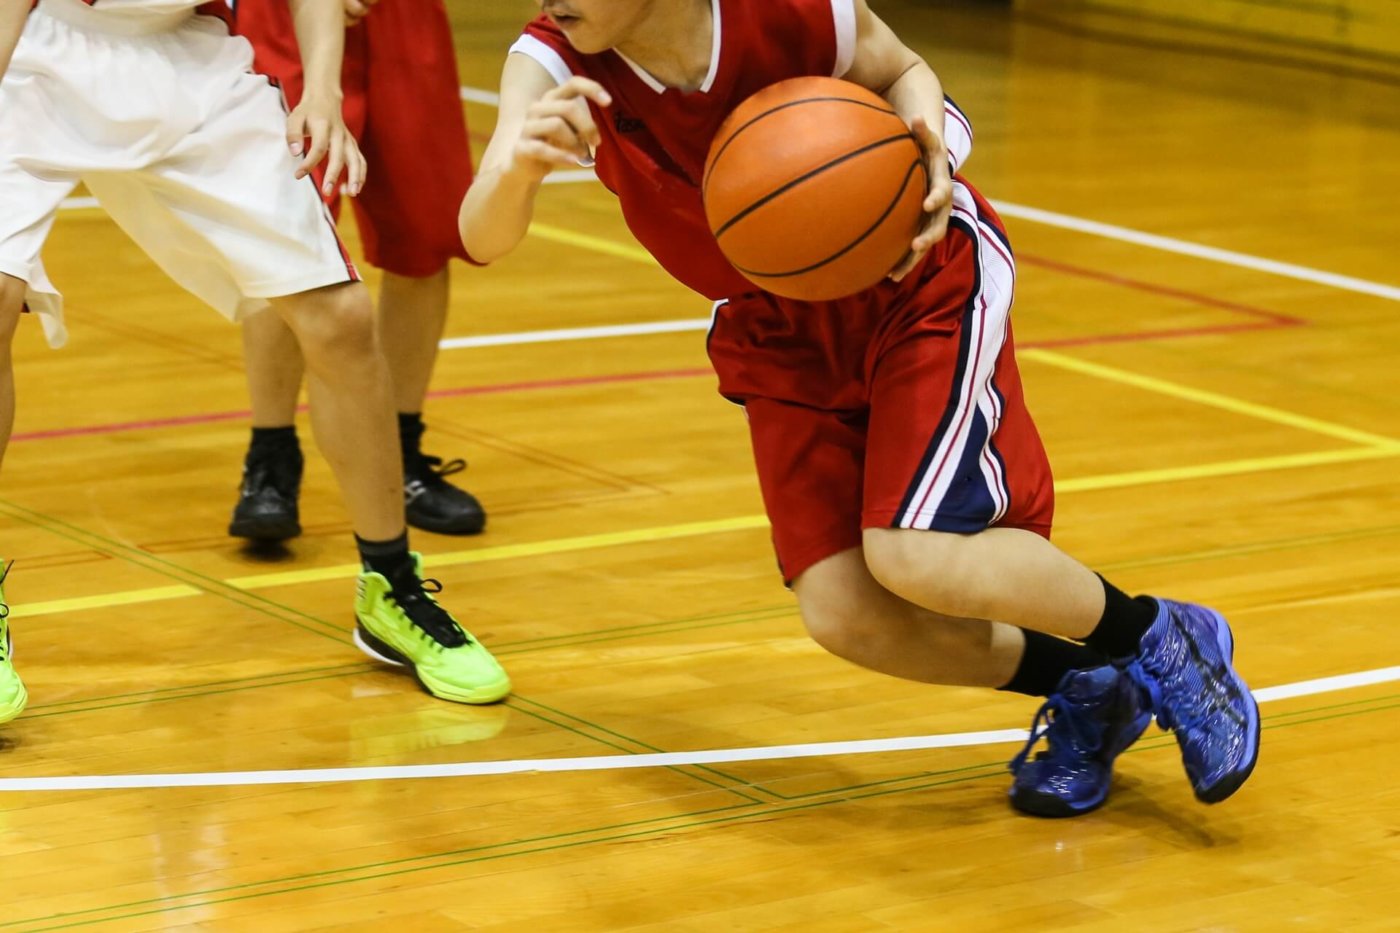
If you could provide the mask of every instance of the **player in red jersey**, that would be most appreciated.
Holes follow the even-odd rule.
[[[0,201],[0,452],[9,438],[15,408],[10,342],[26,305],[40,319],[52,346],[65,340],[61,298],[45,272],[41,251],[62,202],[81,182],[134,240],[178,283],[231,319],[270,305],[295,335],[307,364],[316,437],[342,488],[364,568],[355,601],[356,641],[367,653],[391,663],[412,665],[420,683],[438,697],[468,703],[498,701],[511,688],[505,672],[432,596],[439,588],[422,578],[421,563],[408,549],[388,370],[376,339],[368,293],[345,254],[310,172],[328,156],[320,193],[331,194],[345,170],[349,193],[360,193],[366,165],[341,116],[339,82],[345,25],[341,0],[291,0],[307,78],[303,99],[289,115],[273,83],[252,71],[252,51],[245,39],[230,35],[225,18],[196,13],[197,0],[43,0],[39,3],[0,1]],[[9,639],[0,610],[0,722],[19,714],[27,697],[10,660]]]
[[[443,478],[466,467],[462,460],[444,462],[421,451],[422,410],[449,308],[448,260],[464,256],[453,213],[470,183],[472,170],[450,24],[442,0],[344,0],[348,28],[342,78],[346,124],[375,170],[353,203],[368,263],[383,270],[378,305],[378,330],[394,386],[403,467],[406,517],[409,525],[445,534],[477,534],[484,528],[486,514],[475,497]],[[303,463],[293,419],[304,365],[292,332],[276,314],[254,314],[245,319],[243,329],[252,414],[252,438],[244,463],[240,495],[229,529],[232,535],[258,540],[279,540],[299,535],[298,495]],[[256,70],[277,79],[292,106],[300,101],[305,80],[287,0],[239,0],[234,28],[253,44]],[[339,190],[325,198],[335,215],[341,203]]]
[[[1056,817],[1087,812],[1106,799],[1113,758],[1138,737],[1153,716],[1175,730],[1196,795],[1210,803],[1232,794],[1252,771],[1258,746],[1258,707],[1232,666],[1231,630],[1220,615],[1200,606],[1124,594],[1048,542],[1053,496],[1047,461],[1023,400],[1008,323],[1015,267],[1002,224],[986,201],[950,167],[949,141],[964,141],[960,116],[945,117],[944,96],[936,74],[859,0],[542,0],[543,15],[528,26],[503,67],[500,119],[458,223],[472,258],[486,263],[511,250],[526,232],[538,186],[551,169],[593,159],[637,238],[676,278],[718,302],[708,349],[724,395],[747,408],[758,474],[781,565],[812,636],[831,652],[874,670],[924,682],[984,686],[1046,697],[1031,740],[1047,735],[1048,753],[1013,760],[1012,803],[1027,812]],[[758,89],[789,77],[840,76],[880,93],[906,121],[927,151],[931,182],[927,223],[888,282],[838,301],[804,304],[759,291],[725,263],[705,222],[699,187],[709,141],[730,110]]]

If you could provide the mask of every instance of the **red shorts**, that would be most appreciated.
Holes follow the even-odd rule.
[[[998,524],[1049,536],[1053,513],[1053,485],[1048,459],[1024,401],[1008,320],[1016,270],[1000,219],[980,196],[958,179],[949,234],[902,284],[887,282],[838,302],[800,303],[757,292],[719,304],[708,348],[725,396],[746,406],[758,473],[782,574],[789,584],[819,560],[860,545],[863,527],[895,527],[973,533]]]
[[[436,273],[453,257],[467,259],[457,228],[458,209],[473,175],[451,30],[443,0],[382,0],[361,23],[346,31],[343,79],[345,120],[368,160],[368,176],[362,193],[352,201],[368,263],[398,275],[420,277]],[[304,80],[288,0],[238,0],[234,29],[253,43],[256,69],[281,83],[291,107],[300,99]],[[340,202],[338,194],[327,199],[334,211]],[[323,171],[319,167],[315,176],[319,189]]]

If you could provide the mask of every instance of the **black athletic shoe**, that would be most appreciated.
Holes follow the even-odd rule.
[[[301,534],[298,511],[298,497],[304,463],[301,451],[294,446],[269,450],[250,449],[245,460],[239,501],[235,507],[228,531],[231,536],[260,541],[282,541]]]
[[[407,525],[446,535],[474,535],[483,531],[487,516],[480,502],[468,492],[447,482],[444,477],[466,470],[466,462],[457,458],[444,464],[441,458],[416,453],[406,456],[404,474],[405,509]]]

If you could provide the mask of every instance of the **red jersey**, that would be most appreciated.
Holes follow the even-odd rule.
[[[707,222],[701,197],[701,183],[709,145],[726,117],[740,103],[763,87],[797,76],[844,76],[854,55],[856,32],[853,0],[712,0],[714,24],[710,70],[700,88],[690,92],[666,87],[615,50],[587,55],[575,51],[561,31],[544,15],[531,22],[510,50],[536,59],[560,84],[572,74],[591,78],[609,90],[613,103],[608,109],[591,105],[602,138],[595,155],[597,176],[619,199],[625,220],[635,237],[675,279],[714,300],[756,291],[756,287],[736,271],[721,252]],[[950,112],[948,145],[958,165],[971,142]]]

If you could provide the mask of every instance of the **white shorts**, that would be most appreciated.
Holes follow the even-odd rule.
[[[215,18],[184,11],[158,16],[105,15],[76,0],[46,0],[30,16],[0,89],[0,271],[27,282],[26,305],[41,316],[50,346],[66,341],[60,296],[46,275],[39,255],[60,205],[81,180],[109,214],[176,282],[233,320],[276,297],[359,279],[311,178],[294,178],[297,163],[285,143],[285,109],[280,91],[252,70],[252,47]]]

